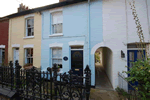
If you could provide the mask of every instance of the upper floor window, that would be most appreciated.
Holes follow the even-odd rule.
[[[57,11],[59,12],[53,12],[52,15],[52,34],[62,34],[63,32],[63,18],[62,11]]]
[[[26,21],[26,36],[34,36],[34,18],[32,16],[31,18],[27,18]]]

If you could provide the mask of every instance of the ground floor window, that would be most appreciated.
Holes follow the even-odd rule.
[[[28,48],[26,49],[25,50],[25,64],[33,64],[33,48]]]
[[[53,65],[56,64],[61,67],[62,67],[62,48],[52,48],[52,63]]]
[[[0,64],[1,66],[4,62],[5,56],[5,49],[0,48]]]

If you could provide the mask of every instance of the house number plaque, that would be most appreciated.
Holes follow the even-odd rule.
[[[68,57],[67,58],[66,56],[62,58],[66,61],[68,60]]]

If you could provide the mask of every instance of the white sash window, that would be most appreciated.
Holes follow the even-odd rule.
[[[62,65],[62,48],[52,48],[52,66],[53,64]]]
[[[52,15],[52,34],[62,34],[63,32],[63,18],[62,11],[60,11],[51,13]]]

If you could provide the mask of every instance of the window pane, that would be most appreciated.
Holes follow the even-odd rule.
[[[33,59],[32,57],[30,63],[33,64]]]
[[[52,64],[58,64],[58,60],[54,59],[52,60]]]
[[[53,27],[53,34],[57,33],[57,24],[54,24]]]
[[[27,63],[30,63],[30,58],[27,58]]]
[[[57,25],[57,33],[62,33],[62,23],[58,24]]]
[[[32,64],[33,62],[33,49],[32,48],[28,48],[27,50],[26,48],[26,59],[27,63],[28,63]]]
[[[27,36],[31,36],[32,35],[31,32],[31,28],[28,28],[27,31],[27,33],[28,31]]]
[[[26,56],[29,57],[30,57],[30,50],[28,49],[26,49],[27,53],[26,51]]]
[[[58,55],[58,57],[61,58],[62,56],[62,49],[58,49],[58,53],[57,51]]]
[[[130,61],[134,61],[134,52],[129,52],[129,59]]]
[[[133,64],[132,62],[128,63],[130,64],[129,66],[130,68],[134,65]]]
[[[57,49],[52,49],[52,57],[56,58],[57,56]]]
[[[33,57],[33,49],[31,47],[31,57]]]
[[[2,58],[4,61],[5,57],[5,50],[2,50]]]
[[[31,36],[34,36],[34,28],[31,28]]]
[[[60,60],[58,60],[58,64],[62,64],[62,59]]]
[[[27,19],[27,27],[33,27],[34,23],[34,19]]]
[[[54,24],[52,30],[53,28],[53,34],[60,33],[62,33],[62,23],[58,23],[60,24]]]

